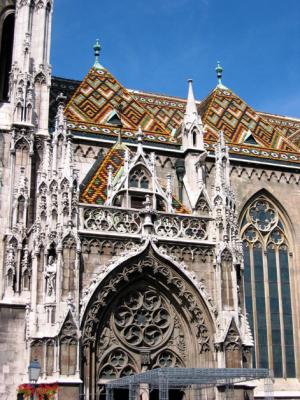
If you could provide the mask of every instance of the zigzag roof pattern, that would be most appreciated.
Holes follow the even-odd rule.
[[[249,130],[254,138],[260,146],[266,149],[270,149],[294,152],[298,152],[300,149],[286,138],[279,128],[271,124],[264,118],[250,107],[239,97],[230,90],[217,87],[200,105],[200,112],[206,133],[205,134],[205,140],[216,140],[219,130],[222,130],[228,142],[232,144],[243,144]]]
[[[140,103],[156,118],[167,127],[167,129],[171,132],[178,129],[182,122],[185,110],[186,104],[186,100],[174,98],[169,98],[165,96],[158,95],[142,94],[135,91],[132,92],[135,99]]]
[[[133,96],[140,103],[155,116],[160,116],[164,119],[163,123],[170,124],[169,129],[171,130],[178,127],[181,123],[183,117],[186,104],[186,99],[158,94],[148,93],[135,90],[127,89]],[[296,142],[300,142],[300,119],[259,111],[256,112],[268,121],[267,122],[278,127],[284,136],[300,147]],[[53,77],[50,92],[50,106],[51,122],[54,118],[56,113],[56,98],[62,91],[69,101],[71,99],[76,89],[78,88],[82,81],[57,77]],[[169,115],[170,121],[166,123],[165,114]],[[197,103],[199,104],[204,103],[199,101]]]
[[[100,125],[109,125],[107,120],[112,111],[116,109],[118,110],[122,123],[124,129],[128,129],[137,130],[140,125],[144,131],[156,133],[169,136],[170,130],[158,120],[137,101],[133,97],[130,92],[126,89],[105,69],[101,69],[91,68],[89,72],[77,89],[65,110],[65,115],[69,121]]]
[[[121,143],[116,143],[108,152],[103,159],[99,159],[97,168],[93,167],[94,172],[88,181],[84,186],[81,191],[80,202],[91,204],[98,204],[103,205],[107,197],[108,166],[112,166],[112,171],[113,177],[117,174],[120,169],[124,164],[124,158],[125,154],[126,146]]]
[[[145,135],[145,141],[180,145],[180,130],[185,110],[186,100],[179,98],[140,92],[126,89],[105,69],[97,69],[93,67],[77,88],[68,103],[65,110],[69,129],[76,131],[115,137],[119,134],[125,139],[135,140],[135,133],[140,125]],[[207,146],[217,141],[219,130],[223,130],[229,146],[234,148],[234,152],[238,154],[237,148],[240,147],[240,153],[244,155],[249,150],[247,155],[264,158],[283,159],[287,161],[300,162],[299,150],[300,144],[300,120],[295,120],[255,111],[244,101],[230,90],[224,87],[217,86],[203,101],[197,103],[199,112],[202,118],[205,131],[205,141]],[[121,129],[109,123],[108,118],[113,110],[117,110],[123,125]],[[250,129],[254,139],[252,143],[245,141]]]
[[[115,177],[124,165],[124,160],[126,147],[130,154],[132,154],[128,148],[122,143],[117,142],[107,153],[104,158],[100,158],[95,162],[99,165],[92,166],[91,170],[91,174],[88,174],[86,179],[83,183],[80,196],[80,202],[84,203],[101,205],[105,203],[107,196],[108,166],[112,166],[112,176]],[[188,214],[191,212],[174,196],[172,196],[172,205],[178,214]]]
[[[300,148],[300,119],[296,118],[285,117],[277,115],[267,113],[263,112],[258,112],[258,115],[259,114],[271,124],[277,126],[284,135],[286,137],[294,144]]]

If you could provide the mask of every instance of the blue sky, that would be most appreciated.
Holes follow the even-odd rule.
[[[300,118],[300,0],[118,0],[56,0],[54,8],[51,61],[54,75],[69,78],[82,79],[93,64],[92,46],[96,38],[100,39],[102,47],[101,62],[125,87],[157,93],[186,97],[187,91],[187,78],[193,78],[196,98],[202,99],[216,86],[215,61],[220,60],[223,67],[223,83],[257,110],[292,116]]]

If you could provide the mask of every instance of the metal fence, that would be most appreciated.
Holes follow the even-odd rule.
[[[233,400],[241,397],[235,394],[242,388],[248,388],[250,393],[257,383],[252,381],[264,380],[264,398],[267,400],[273,400],[273,393],[272,372],[266,369],[256,369],[246,368],[242,369],[224,368],[163,368],[161,369],[154,369],[141,373],[116,379],[106,383],[106,400],[114,400],[114,393],[123,390],[122,400],[134,400],[145,399],[150,397],[141,395],[141,388],[147,388],[148,394],[156,390],[156,399],[161,400],[173,400],[175,391],[182,393],[182,399],[205,400],[216,398],[216,393],[219,393],[221,398],[227,400]],[[243,399],[248,397],[243,395]]]

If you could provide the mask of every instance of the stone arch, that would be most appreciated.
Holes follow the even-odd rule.
[[[274,195],[265,188],[257,191],[251,197],[247,199],[241,208],[241,211],[238,218],[238,226],[241,227],[243,223],[243,219],[246,211],[253,202],[257,199],[261,197],[271,201],[275,207],[279,210],[280,215],[283,220],[287,230],[288,236],[289,241],[292,246],[294,246],[295,240],[295,232],[294,225],[290,218],[288,213],[286,210]]]
[[[240,231],[243,242],[244,260],[245,302],[255,342],[255,351],[254,366],[273,369],[276,377],[295,377],[295,355],[297,351],[295,329],[295,317],[292,312],[292,294],[296,292],[295,283],[291,277],[293,270],[293,261],[291,257],[294,240],[293,224],[291,223],[286,211],[274,196],[266,190],[259,190],[245,204],[240,215],[239,222]]]
[[[151,173],[145,165],[141,163],[137,163],[139,164],[134,165],[132,169],[130,170],[129,175],[129,187],[131,188],[152,189],[151,184]]]
[[[194,284],[176,265],[156,251],[152,245],[148,244],[142,251],[121,262],[114,268],[97,284],[86,306],[82,319],[82,342],[85,362],[83,368],[86,380],[90,376],[94,384],[102,367],[101,360],[117,346],[127,351],[138,366],[140,372],[143,368],[150,369],[157,366],[159,354],[165,351],[164,360],[169,360],[173,366],[188,366],[192,367],[201,366],[212,367],[214,363],[213,358],[213,339],[215,331],[214,317]],[[99,361],[94,367],[92,361],[95,356]]]

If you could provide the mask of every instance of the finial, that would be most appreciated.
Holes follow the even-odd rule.
[[[96,42],[93,47],[94,51],[95,60],[94,64],[94,68],[98,69],[102,69],[103,68],[99,61],[100,51],[101,51],[101,47],[99,39],[96,39]]]
[[[122,143],[122,136],[121,129],[119,129],[118,132],[118,136],[117,143],[120,144]]]
[[[139,124],[138,132],[136,134],[137,139],[139,143],[142,143],[144,136],[144,134],[140,125]]]
[[[222,75],[223,69],[221,65],[220,66],[220,61],[217,61],[217,67],[215,69],[217,73],[218,85],[222,85]]]
[[[64,105],[66,103],[67,97],[63,94],[65,93],[60,92],[58,96],[56,98],[57,103],[60,105],[60,104]]]

